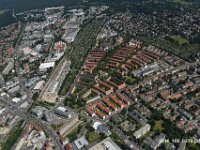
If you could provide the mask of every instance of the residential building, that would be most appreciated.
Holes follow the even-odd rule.
[[[136,139],[138,139],[144,135],[149,131],[150,131],[151,126],[148,124],[146,124],[146,125],[142,127],[133,134]]]

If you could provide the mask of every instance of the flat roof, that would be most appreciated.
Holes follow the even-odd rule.
[[[107,138],[104,140],[98,143],[92,147],[87,150],[106,150],[104,149],[109,150],[122,150],[112,139],[108,137],[109,138]]]
[[[34,90],[37,90],[41,89],[41,88],[45,82],[46,81],[42,80],[40,81],[35,85]]]
[[[54,67],[55,63],[56,62],[50,62],[48,63],[44,63],[40,64],[39,68],[41,69],[46,68]]]
[[[78,149],[80,149],[84,147],[84,146],[89,144],[85,137],[84,136],[74,141],[75,144]]]

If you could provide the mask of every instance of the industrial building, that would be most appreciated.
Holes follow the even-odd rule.
[[[55,62],[51,62],[47,63],[44,63],[40,64],[39,69],[40,72],[46,72],[48,68],[53,68],[55,66]]]

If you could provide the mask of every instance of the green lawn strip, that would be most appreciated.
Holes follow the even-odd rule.
[[[189,2],[185,0],[170,0],[174,3],[175,3],[187,6],[192,6],[192,2]]]
[[[180,45],[187,44],[189,42],[187,40],[183,38],[179,35],[174,35],[170,37],[174,42]]]

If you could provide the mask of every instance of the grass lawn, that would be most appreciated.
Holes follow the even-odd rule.
[[[73,109],[77,109],[80,108],[80,105],[76,104],[72,106]]]
[[[183,38],[179,35],[174,35],[170,37],[174,42],[180,45],[187,44],[189,42],[187,40]]]
[[[129,76],[125,76],[126,79],[129,80],[133,80],[135,79]]]
[[[87,137],[88,141],[91,143],[99,140],[101,136],[97,133],[94,131],[92,132],[90,132]]]
[[[158,120],[160,121],[155,121],[155,126],[154,124],[153,130],[158,130],[156,131],[162,132],[163,129],[164,131],[163,125],[162,127],[163,123],[163,120]]]
[[[175,3],[182,4],[180,5],[192,6],[192,3],[184,0],[169,0]]]
[[[187,143],[187,146],[185,146],[189,149],[196,150],[200,150],[200,146],[194,143]]]
[[[138,80],[136,78],[129,76],[125,76],[126,82],[128,84],[133,84]]]

